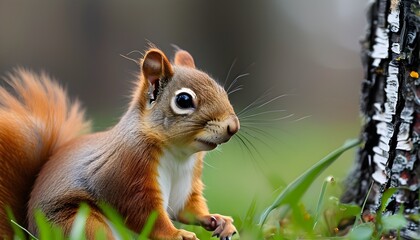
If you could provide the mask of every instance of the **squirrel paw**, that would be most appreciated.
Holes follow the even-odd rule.
[[[156,240],[200,240],[196,237],[195,233],[191,232],[181,229],[177,229],[173,232],[169,233],[165,232],[161,232],[160,234],[155,234],[155,235],[151,237],[151,239]]]
[[[212,236],[216,236],[217,237],[221,240],[229,240],[238,232],[233,224],[233,219],[230,217],[225,216],[217,214],[213,214],[203,217],[202,224],[202,225],[206,230],[213,231],[213,232]]]
[[[177,235],[175,239],[178,240],[200,240],[196,237],[195,233],[180,229],[179,228]]]

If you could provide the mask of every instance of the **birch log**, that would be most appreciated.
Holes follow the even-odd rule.
[[[385,215],[395,214],[402,209],[409,225],[401,231],[401,237],[408,239],[420,239],[419,220],[412,217],[419,214],[420,140],[420,57],[420,0],[377,0],[372,2],[369,8],[368,19],[369,24],[366,36],[362,43],[362,60],[364,68],[364,78],[362,86],[361,109],[364,120],[364,126],[361,134],[365,145],[359,150],[353,170],[346,182],[346,190],[342,197],[342,201],[348,203],[355,203],[361,205],[367,198],[367,203],[364,209],[364,214],[375,214],[379,209],[384,191],[389,188],[400,188],[387,203]]]

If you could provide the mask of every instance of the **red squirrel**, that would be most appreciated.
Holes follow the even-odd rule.
[[[97,229],[105,230],[108,239],[114,239],[112,228],[98,205],[103,202],[112,206],[122,215],[130,229],[137,232],[141,231],[150,213],[156,211],[158,215],[150,239],[192,240],[197,239],[194,233],[177,228],[173,225],[172,219],[183,223],[200,225],[221,239],[229,239],[237,232],[232,218],[216,214],[210,214],[203,194],[202,171],[204,153],[227,141],[240,129],[240,123],[228,99],[226,91],[204,72],[196,69],[193,57],[185,50],[178,50],[172,63],[158,48],[149,48],[139,63],[141,69],[130,105],[118,123],[108,131],[86,134],[91,130],[78,103],[69,102],[64,90],[45,75],[38,75],[21,69],[10,75],[8,81],[15,94],[0,87],[0,165],[2,170],[0,176],[0,236],[11,237],[13,233],[3,206],[10,206],[17,220],[36,235],[38,230],[34,220],[34,211],[39,208],[52,223],[59,226],[68,235],[81,202],[87,203],[91,209],[86,225],[86,237],[93,240]]]

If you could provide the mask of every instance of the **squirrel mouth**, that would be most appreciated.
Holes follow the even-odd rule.
[[[195,139],[195,141],[200,143],[201,144],[206,146],[206,150],[211,150],[217,147],[218,144],[217,144],[213,142],[208,141],[201,139]]]

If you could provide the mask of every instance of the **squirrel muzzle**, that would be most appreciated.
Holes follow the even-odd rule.
[[[240,127],[239,119],[234,115],[231,116],[231,117],[226,120],[227,128],[226,126],[227,132],[227,134],[230,136],[232,136],[239,131]],[[230,139],[229,137],[228,141]]]

